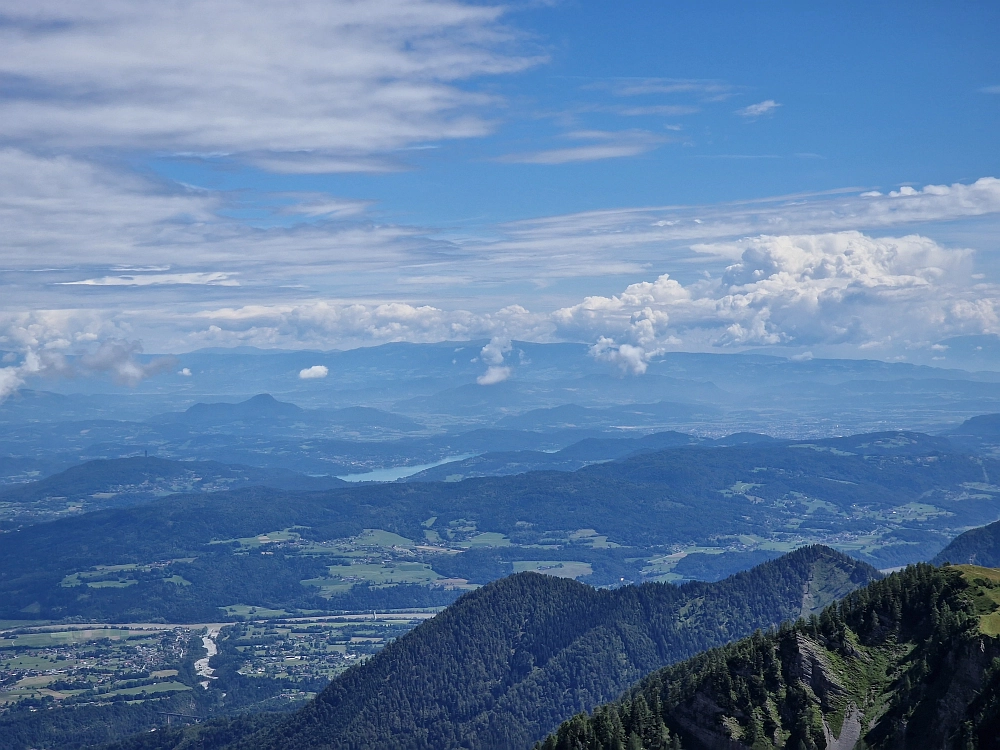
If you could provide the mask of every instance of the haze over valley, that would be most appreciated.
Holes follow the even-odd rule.
[[[1000,74],[1000,6],[988,3],[588,3],[577,0],[200,0],[0,2],[0,750],[916,750],[1000,748]]]

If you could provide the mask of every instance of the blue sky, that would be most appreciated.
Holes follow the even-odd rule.
[[[521,51],[547,58],[519,74],[483,77],[465,87],[502,97],[485,115],[493,121],[492,133],[480,138],[412,143],[412,151],[393,154],[410,170],[397,173],[276,177],[265,172],[231,171],[169,160],[152,165],[162,174],[214,187],[322,191],[376,200],[381,214],[398,222],[490,223],[604,208],[677,203],[712,203],[858,186],[871,188],[969,181],[1000,171],[996,129],[1000,115],[1000,94],[985,92],[1000,79],[1000,60],[990,50],[1000,28],[1000,6],[982,3],[849,3],[805,10],[797,3],[557,2],[511,11],[506,20],[523,35]],[[618,135],[614,142],[635,148],[635,156],[576,160],[553,165],[509,163],[502,158],[600,144],[602,139],[568,137],[588,130]],[[779,106],[759,117],[740,116],[739,111],[768,100]]]
[[[995,52],[1000,5],[968,2],[798,3],[534,2],[500,5],[422,0],[306,0],[293,6],[263,1],[138,2],[0,1],[0,220],[4,223],[0,347],[10,352],[1,380],[11,385],[58,366],[59,354],[86,350],[181,351],[212,345],[340,348],[394,340],[493,339],[583,340],[611,365],[638,374],[656,353],[677,349],[728,351],[751,349],[924,361],[943,358],[949,336],[1000,333],[1000,147],[1000,62]]]

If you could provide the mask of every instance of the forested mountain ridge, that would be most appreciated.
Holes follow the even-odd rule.
[[[618,701],[564,722],[558,731],[536,746],[536,750],[607,750],[623,748],[706,750],[710,748],[806,748],[892,750],[994,748],[1000,746],[1000,618],[1000,571],[970,566],[937,568],[921,563],[858,590],[814,616],[710,651],[649,675]]]
[[[132,507],[100,511],[0,535],[0,617],[135,619],[162,617],[174,622],[215,621],[227,615],[220,608],[246,604],[290,611],[366,608],[385,582],[413,584],[392,594],[395,607],[448,603],[437,581],[458,581],[460,586],[481,584],[520,570],[573,564],[572,575],[599,586],[671,575],[679,554],[697,550],[746,552],[747,543],[771,551],[832,539],[881,568],[930,557],[959,529],[996,520],[998,488],[986,481],[1000,472],[1000,463],[990,459],[947,452],[946,440],[910,433],[882,433],[806,443],[765,443],[714,448],[676,448],[591,466],[572,473],[541,472],[454,482],[366,485],[309,493],[249,488],[206,495],[177,495]],[[369,530],[388,532],[395,541],[361,553],[355,541]],[[97,576],[118,565],[115,587],[97,587]],[[222,572],[238,585],[215,586],[211,571]],[[366,568],[353,564],[347,553],[369,556]],[[164,579],[191,581],[184,591]]]
[[[216,492],[251,486],[265,486],[287,491],[320,491],[344,486],[348,483],[333,477],[314,477],[283,469],[265,469],[249,466],[226,464],[213,461],[176,461],[157,457],[136,456],[127,458],[91,460],[39,480],[0,489],[0,529],[15,528],[22,525],[43,522],[91,511],[136,505],[174,493],[189,492]]]
[[[342,675],[301,712],[233,746],[240,749],[315,748],[362,749],[526,748],[574,712],[612,698],[644,674],[706,648],[797,616],[878,577],[877,570],[822,546],[805,548],[715,584],[692,583],[679,587],[662,583],[599,591],[571,581],[525,573],[497,581],[467,595],[433,619],[396,641],[370,660]]]
[[[1000,567],[1000,521],[967,531],[955,538],[932,560],[932,564],[943,564],[947,562],[957,564],[970,564],[993,568]]]

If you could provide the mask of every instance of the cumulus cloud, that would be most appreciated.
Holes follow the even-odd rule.
[[[633,373],[666,347],[749,346],[843,342],[869,346],[885,340],[873,310],[914,310],[925,331],[894,332],[892,342],[992,329],[994,286],[970,273],[970,252],[941,247],[925,237],[877,238],[877,230],[1000,213],[1000,179],[986,177],[971,183],[801,196],[727,205],[637,208],[597,211],[501,225],[484,237],[442,238],[425,229],[359,222],[356,206],[304,196],[303,210],[348,217],[263,229],[234,227],[223,218],[221,197],[123,176],[78,159],[32,156],[7,149],[0,162],[22,171],[0,172],[0,215],[5,266],[23,271],[0,304],[0,343],[16,351],[75,351],[109,339],[144,339],[160,350],[183,351],[203,346],[345,347],[392,341],[439,341],[502,336],[535,341],[612,341],[594,352]],[[622,293],[572,299],[551,280],[612,275],[651,280],[622,287]],[[528,281],[539,284],[529,306],[503,305],[516,285]],[[693,261],[709,276],[682,284],[675,269]],[[95,272],[79,270],[81,255],[107,264]],[[812,309],[831,322],[825,332],[812,324]],[[204,260],[202,269],[183,268],[184,257]],[[499,290],[489,298],[476,285],[485,280]],[[640,358],[621,345],[641,348]],[[867,234],[842,230],[865,226]]]
[[[43,352],[27,351],[21,363],[0,369],[0,404],[26,382],[28,377],[49,371],[59,373],[69,371],[64,358],[58,352]]]
[[[325,365],[315,365],[310,367],[302,369],[299,373],[299,378],[304,380],[313,379],[320,379],[328,377],[329,371]]]
[[[0,346],[5,347],[18,363],[8,367],[4,379],[9,387],[18,388],[30,377],[74,377],[78,375],[109,374],[117,382],[130,386],[173,366],[172,357],[157,357],[147,361],[141,359],[143,348],[141,342],[127,339],[131,326],[122,313],[110,314],[99,310],[85,309],[35,310],[0,313]]]
[[[183,337],[181,349],[248,344],[260,346],[339,348],[396,341],[427,342],[489,338],[477,357],[486,368],[477,381],[484,386],[501,382],[512,375],[512,340],[587,342],[594,357],[625,373],[640,374],[665,350],[739,350],[758,346],[785,347],[822,356],[827,347],[846,346],[878,356],[898,356],[953,335],[1000,333],[1000,287],[974,275],[972,250],[944,246],[923,235],[878,237],[855,231],[812,234],[759,235],[701,250],[727,260],[720,272],[684,283],[668,274],[628,285],[617,295],[594,295],[547,312],[514,305],[490,312],[397,302],[341,302],[320,300],[217,308],[171,318],[168,324]],[[138,364],[138,346],[123,339],[128,320],[102,319],[97,313],[52,312],[7,318],[0,343],[38,357],[36,364],[8,365],[2,377],[9,384],[72,360],[60,354],[90,347],[91,354],[79,360],[79,367],[110,372],[121,382],[133,383],[162,366],[156,363]],[[319,371],[307,367],[300,376]]]
[[[176,363],[172,357],[158,357],[148,362],[141,362],[135,358],[143,352],[141,342],[118,339],[109,339],[100,343],[96,350],[84,354],[80,359],[80,365],[84,371],[99,373],[109,373],[116,383],[134,387],[143,380],[173,367]]]
[[[610,362],[616,365],[624,372],[636,375],[644,374],[647,370],[650,357],[655,355],[657,351],[651,351],[639,346],[628,344],[616,344],[613,339],[603,336],[590,348],[590,354],[597,359]]]
[[[737,111],[738,114],[746,118],[751,119],[757,118],[772,113],[782,105],[771,99],[744,107]]]
[[[512,373],[511,368],[506,366],[490,366],[485,373],[477,377],[477,384],[484,386],[495,385],[508,379]]]
[[[309,165],[311,155],[332,171],[363,169],[370,157],[422,141],[483,135],[491,126],[477,111],[492,100],[459,84],[479,76],[511,73],[538,61],[518,53],[515,32],[503,25],[501,8],[444,0],[306,0],[290,5],[258,0],[171,0],[150,4],[41,0],[27,4],[13,0],[0,0],[0,43],[6,52],[0,65],[0,76],[19,84],[6,88],[0,137],[50,148],[71,149],[100,147],[156,149],[207,154],[244,154],[267,167],[269,155],[288,154],[283,171],[296,171],[296,161]]]
[[[141,342],[118,339],[108,339],[79,355],[69,355],[62,351],[71,345],[64,337],[47,341],[48,348],[27,348],[19,363],[0,369],[0,403],[33,377],[60,377],[71,378],[81,374],[108,373],[116,383],[133,387],[143,380],[173,367],[175,360],[171,357],[157,357],[143,363],[136,358],[143,352]],[[77,341],[87,341],[89,337],[77,334]],[[11,336],[2,336],[0,341],[10,341]],[[36,340],[35,345],[42,343]]]
[[[505,335],[492,337],[490,342],[481,349],[480,358],[488,367],[487,371],[477,378],[477,383],[484,386],[493,385],[507,380],[512,375],[512,368],[504,364],[505,359],[512,349],[511,339]]]
[[[488,368],[481,382],[490,383],[509,376],[511,340],[591,342],[593,355],[627,372],[641,374],[657,354],[676,348],[700,350],[762,346],[820,347],[844,344],[896,352],[958,334],[999,332],[1000,293],[996,286],[972,278],[972,251],[945,247],[924,236],[878,237],[852,231],[801,235],[759,235],[705,251],[732,258],[720,273],[685,284],[665,273],[654,280],[634,283],[612,296],[595,295],[549,312],[533,312],[516,305],[492,313],[399,303],[372,304],[315,302],[283,306],[255,306],[202,312],[202,330],[192,332],[189,342],[196,345],[230,344],[342,346],[391,341],[439,341],[491,337],[478,356]]]
[[[491,339],[490,343],[483,347],[480,353],[480,357],[482,361],[489,365],[498,365],[502,364],[507,354],[510,353],[512,346],[510,339],[504,336],[496,336]]]
[[[560,335],[581,338],[588,330],[601,334],[591,354],[640,375],[651,357],[680,344],[693,348],[774,345],[837,345],[904,347],[958,333],[980,333],[997,331],[999,295],[997,287],[970,284],[971,250],[944,248],[926,236],[874,238],[855,231],[819,235],[763,236],[745,239],[719,250],[722,255],[740,249],[739,258],[719,276],[684,286],[664,274],[655,281],[630,285],[622,294],[610,297],[590,297],[576,305],[558,310],[552,315]]]
[[[24,382],[22,375],[16,367],[5,367],[0,369],[0,404],[17,390]]]

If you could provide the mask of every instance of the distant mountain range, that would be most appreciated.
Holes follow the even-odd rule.
[[[0,529],[9,529],[96,510],[141,504],[173,493],[216,492],[250,486],[263,486],[292,491],[314,491],[346,486],[347,482],[331,477],[312,477],[281,469],[265,469],[207,461],[172,461],[154,457],[133,457],[119,459],[90,461],[34,482],[0,488]]]
[[[950,452],[947,439],[911,433],[883,433],[807,442],[767,441],[717,447],[681,446],[593,464],[573,472],[542,471],[453,482],[414,482],[350,486],[307,492],[260,486],[265,480],[299,488],[331,481],[285,474],[269,477],[238,468],[207,465],[205,476],[194,482],[195,465],[139,459],[99,464],[21,490],[24,508],[38,502],[66,505],[71,486],[83,488],[83,502],[118,502],[115,488],[129,486],[117,472],[132,471],[131,486],[151,494],[169,491],[169,484],[244,483],[243,489],[184,493],[26,527],[0,536],[0,618],[85,616],[109,619],[165,618],[171,621],[216,621],[227,616],[225,608],[254,605],[295,612],[447,603],[463,589],[523,570],[549,570],[599,586],[647,580],[717,579],[796,545],[827,540],[883,569],[934,557],[958,532],[996,520],[999,489],[983,478],[1000,475],[1000,460]],[[181,578],[192,585],[169,584]]]
[[[357,406],[338,409],[304,409],[294,404],[277,400],[269,394],[259,394],[249,399],[235,403],[222,402],[206,403],[196,403],[183,412],[169,412],[152,417],[149,421],[155,423],[172,423],[201,428],[231,426],[237,423],[282,422],[295,422],[316,426],[334,425],[371,431],[380,429],[401,432],[418,432],[426,428],[422,425],[407,417],[373,408]]]
[[[586,345],[512,342],[509,380],[486,387],[475,382],[485,369],[479,355],[486,341],[462,341],[427,344],[391,344],[342,352],[257,350],[250,348],[205,350],[176,355],[178,371],[160,375],[131,389],[83,376],[71,381],[47,381],[48,392],[23,389],[0,405],[0,424],[13,425],[104,421],[144,423],[150,417],[196,404],[235,400],[266,392],[309,411],[335,411],[348,407],[369,407],[452,433],[483,427],[553,431],[575,424],[575,429],[704,431],[714,435],[751,430],[788,438],[892,428],[938,432],[976,414],[1000,412],[1000,377],[994,372],[954,369],[965,365],[981,371],[997,360],[996,336],[972,346],[972,339],[951,342],[964,354],[946,368],[865,360],[798,359],[750,353],[728,354],[668,353],[651,360],[643,377],[622,377],[613,367],[590,356]],[[313,380],[299,378],[300,370],[319,365],[328,368],[329,378]],[[0,441],[0,455],[17,445]],[[951,349],[942,354],[950,364]],[[234,395],[234,382],[243,391]]]
[[[574,471],[588,465],[682,446],[723,447],[771,442],[773,437],[751,433],[739,433],[718,439],[702,438],[682,433],[670,431],[632,438],[586,438],[556,452],[526,451],[492,452],[430,468],[410,476],[406,481],[458,481],[473,477],[510,475],[532,471]]]

